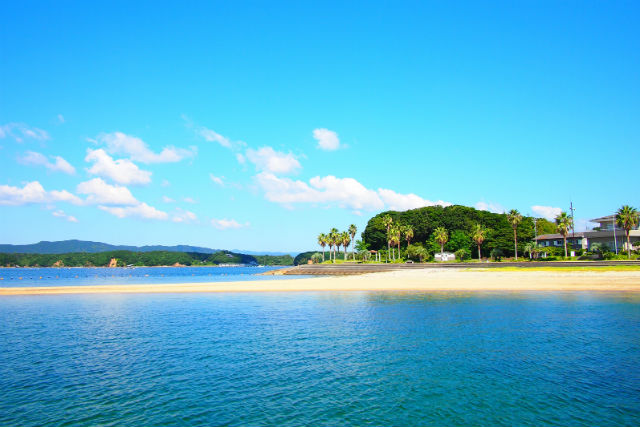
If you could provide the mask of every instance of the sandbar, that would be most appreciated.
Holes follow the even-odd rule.
[[[305,278],[282,280],[265,280],[230,282],[155,284],[35,287],[8,287],[0,288],[0,296],[20,295],[74,294],[125,293],[265,292],[318,291],[510,291],[617,291],[640,292],[640,271],[561,271],[539,271],[515,270],[506,271],[468,268],[470,269],[419,269],[366,274],[354,276]]]

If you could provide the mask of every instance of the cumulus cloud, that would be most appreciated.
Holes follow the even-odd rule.
[[[176,211],[172,216],[171,220],[174,222],[179,223],[185,223],[194,222],[198,219],[197,218],[196,214],[192,212],[180,209],[176,209]]]
[[[368,188],[353,178],[339,178],[331,175],[323,177],[317,176],[310,179],[308,183],[303,181],[280,177],[267,172],[263,172],[254,177],[257,183],[264,193],[264,197],[269,201],[281,204],[289,208],[296,204],[315,204],[334,205],[339,207],[352,209],[355,215],[362,215],[361,210],[371,211],[384,209],[403,210],[412,209],[424,206],[441,205],[446,207],[452,203],[441,201],[434,202],[420,197],[414,194],[400,194],[388,189],[380,189],[376,191]]]
[[[44,155],[40,153],[32,151],[27,151],[24,156],[20,157],[19,161],[24,164],[29,165],[43,166],[49,170],[56,172],[57,171],[69,174],[74,174],[76,169],[63,158],[59,156],[52,156],[53,161],[51,161]]]
[[[140,138],[119,132],[102,134],[97,137],[97,141],[106,145],[107,151],[111,154],[119,154],[128,156],[132,160],[144,163],[164,163],[177,162],[183,159],[195,156],[197,152],[196,146],[189,149],[177,148],[172,146],[164,147],[160,153],[156,153],[149,149],[146,143]]]
[[[75,217],[67,214],[62,210],[56,210],[52,212],[52,215],[56,217],[62,218],[70,222],[78,223],[77,222],[79,221]]]
[[[275,151],[272,147],[266,146],[257,150],[251,149],[246,149],[246,158],[255,165],[257,170],[278,174],[284,174],[294,172],[301,168],[301,166],[295,155],[291,153],[286,153]]]
[[[4,185],[0,185],[0,205],[15,206],[36,203],[44,203],[67,202],[75,204],[81,204],[82,202],[78,197],[65,190],[55,190],[47,192],[38,181],[33,181],[25,184],[22,188],[13,186]]]
[[[165,203],[174,203],[175,201],[175,200],[165,195],[165,196],[162,197],[162,201]]]
[[[140,203],[134,206],[126,206],[122,207],[118,206],[106,206],[100,205],[98,208],[119,218],[134,217],[145,219],[165,220],[169,217],[167,213],[159,210],[145,203]]]
[[[58,114],[57,117],[59,123],[61,124],[65,123],[65,119],[63,115],[62,114]]]
[[[337,133],[333,131],[323,128],[319,128],[314,130],[313,131],[313,136],[317,143],[317,148],[327,151],[332,151],[336,150],[340,148],[340,142]]]
[[[250,224],[247,222],[242,224],[233,219],[215,219],[215,218],[211,220],[211,224],[216,228],[220,230],[231,229],[238,229],[248,227]]]
[[[378,193],[385,204],[387,205],[388,209],[398,211],[404,211],[417,208],[436,205],[447,206],[453,205],[451,203],[440,200],[435,202],[427,199],[424,199],[412,193],[408,194],[399,194],[392,190],[379,188]]]
[[[148,184],[151,180],[151,172],[139,169],[139,167],[131,161],[127,159],[121,159],[115,160],[102,149],[95,149],[97,150],[88,149],[85,161],[94,163],[87,171],[91,174],[96,175],[110,179],[120,184]]]
[[[18,142],[22,142],[26,139],[33,139],[39,141],[45,141],[50,139],[49,133],[41,129],[29,126],[23,123],[8,123],[4,125],[0,125],[0,139],[7,138],[12,138]]]
[[[184,196],[183,201],[187,203],[194,204],[198,202],[194,199],[190,197],[185,197]]]
[[[107,184],[102,178],[95,178],[94,179],[80,183],[76,188],[77,193],[87,195],[86,199],[86,203],[90,204],[111,205],[127,205],[134,206],[139,204],[138,200],[133,196],[127,187]]]
[[[548,220],[552,221],[562,212],[562,208],[557,207],[535,205],[531,207],[532,211],[539,216]]]
[[[497,203],[491,202],[488,203],[483,201],[480,201],[475,204],[475,208],[479,210],[489,211],[489,212],[501,214],[505,212],[505,210],[503,206]]]

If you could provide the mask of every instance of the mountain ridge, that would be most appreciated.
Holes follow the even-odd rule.
[[[187,252],[211,254],[222,251],[224,249],[215,249],[197,246],[185,245],[175,245],[171,246],[161,245],[146,245],[142,246],[122,245],[113,245],[108,243],[70,239],[71,240],[53,241],[41,241],[37,243],[20,245],[8,244],[0,244],[0,253],[26,253],[49,254],[57,254],[77,252],[97,253],[118,250],[125,250],[137,252],[167,251],[172,252]],[[290,252],[246,251],[234,249],[230,251],[250,255],[290,255],[294,256],[298,253]]]

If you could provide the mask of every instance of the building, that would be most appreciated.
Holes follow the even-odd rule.
[[[569,233],[567,237],[567,248],[590,250],[593,244],[597,243],[606,247],[611,251],[625,251],[627,246],[625,230],[615,224],[615,214],[593,219],[589,221],[600,224],[589,231]],[[558,234],[548,234],[537,236],[535,240],[540,246],[545,247],[553,246],[558,247],[563,247],[564,243],[563,235]],[[633,249],[640,246],[640,230],[637,228],[630,231],[630,241]]]

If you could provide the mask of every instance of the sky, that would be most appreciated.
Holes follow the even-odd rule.
[[[353,222],[361,232],[371,216],[386,210],[405,210],[424,206],[458,204],[496,212],[512,209],[550,219],[574,203],[577,231],[594,225],[587,220],[610,214],[624,204],[640,207],[638,176],[640,137],[640,3],[632,1],[380,2],[116,2],[23,2],[1,2],[0,12],[0,243],[26,244],[46,240],[82,239],[117,244],[185,244],[217,248],[291,252],[317,249],[316,236],[334,227],[344,231]]]

